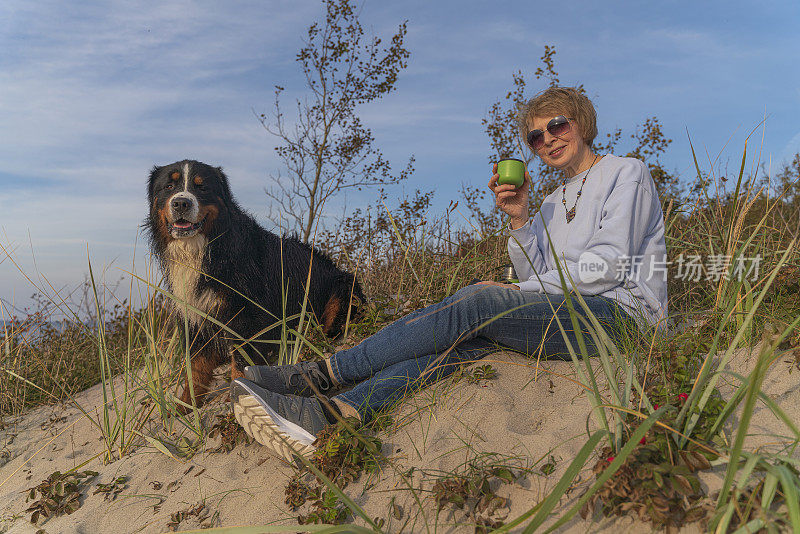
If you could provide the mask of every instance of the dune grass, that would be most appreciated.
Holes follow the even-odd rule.
[[[791,529],[800,531],[800,517],[797,446],[800,442],[800,422],[792,420],[760,389],[768,369],[787,348],[797,347],[800,301],[792,291],[799,288],[800,259],[791,225],[798,226],[796,209],[758,187],[757,176],[746,173],[746,148],[731,193],[695,160],[698,178],[709,182],[696,196],[669,208],[666,222],[669,259],[692,255],[730,258],[718,277],[678,280],[675,265],[669,267],[671,332],[630,332],[619,346],[614,343],[577,293],[565,303],[570,313],[569,325],[555,320],[551,328],[577,332],[577,346],[569,346],[575,377],[584,389],[596,426],[575,458],[569,459],[557,482],[536,506],[520,515],[480,528],[497,532],[554,530],[579,513],[589,518],[632,510],[657,526],[701,520],[709,531],[722,532]],[[208,410],[194,406],[183,416],[175,393],[183,373],[190,373],[187,325],[175,321],[171,308],[186,305],[163,288],[154,269],[138,275],[131,270],[124,299],[96,278],[92,263],[88,260],[89,278],[77,302],[51,287],[44,276],[26,277],[41,296],[39,308],[17,318],[4,306],[0,311],[7,324],[0,334],[0,423],[42,403],[61,402],[74,403],[95,425],[104,443],[103,461],[111,462],[146,445],[172,457],[189,457],[203,444],[209,430]],[[455,207],[441,219],[411,225],[387,209],[389,225],[365,229],[369,238],[357,246],[346,236],[327,236],[327,250],[343,267],[357,270],[370,302],[362,316],[349,321],[343,343],[349,346],[412,310],[437,301],[476,278],[493,279],[506,261],[505,240],[499,231],[481,236],[469,231],[453,232],[450,219]],[[305,305],[298,317],[275,317],[280,327],[280,362],[322,358],[334,346],[323,338]],[[370,517],[343,488],[308,460],[302,464],[330,492],[332,502],[347,508],[357,524],[301,527],[310,532],[381,532],[389,519]],[[786,425],[787,448],[777,453],[746,449],[749,424],[759,402]],[[437,531],[433,499],[389,460],[385,466],[399,478],[401,490],[410,492],[427,531]],[[654,490],[635,497],[610,493],[611,482],[638,469],[647,472],[642,487],[654,480]],[[568,490],[596,459],[595,476],[574,504],[556,519],[550,515]],[[700,492],[696,474],[713,465],[725,468],[723,489],[714,500]],[[522,472],[543,464],[550,450],[523,463],[496,450],[502,459],[480,473]],[[728,368],[737,348],[758,346],[758,364],[749,376],[738,376]],[[415,397],[417,415],[441,401],[458,376]],[[75,393],[101,382],[104,401],[98,410],[77,404]],[[426,423],[421,417],[391,422],[389,432],[419,432],[425,442]],[[465,487],[482,476],[461,472],[431,474],[449,482],[439,487]],[[296,532],[297,526],[272,526],[209,529],[204,532]],[[760,257],[759,274],[751,279],[736,277],[736,266],[753,257]],[[213,317],[203,318],[234,340],[234,351],[249,342]],[[372,436],[343,421],[352,439],[375,448]],[[723,401],[717,385],[724,376],[739,383],[733,395]],[[574,284],[566,270],[559,269],[565,294]],[[654,498],[670,501],[666,511],[651,505]],[[599,350],[598,357],[588,358],[587,340]],[[725,428],[733,413],[738,415],[738,429]],[[532,350],[530,363],[539,377],[539,360]],[[64,326],[53,328],[51,317],[65,317]],[[699,513],[701,501],[710,503],[708,513]],[[1,251],[14,262],[13,254],[6,246]],[[416,213],[413,220],[427,219],[427,213]],[[148,303],[134,310],[133,302]]]

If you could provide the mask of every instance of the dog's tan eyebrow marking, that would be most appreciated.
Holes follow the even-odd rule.
[[[180,177],[180,173],[176,171],[170,175],[170,179],[174,181],[178,181]]]
[[[203,177],[199,175],[198,175],[194,177],[193,182],[197,185],[202,185],[204,180],[203,181]]]

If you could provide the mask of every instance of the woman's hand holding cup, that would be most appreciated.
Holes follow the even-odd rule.
[[[524,181],[522,185],[518,187],[512,184],[498,184],[499,177],[497,164],[494,164],[492,169],[493,173],[488,185],[494,194],[496,201],[496,206],[511,218],[510,224],[512,229],[518,228],[524,225],[528,222],[528,202],[531,179],[527,169],[524,174]]]

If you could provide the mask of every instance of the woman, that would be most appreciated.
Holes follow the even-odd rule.
[[[554,309],[573,347],[577,347],[556,262],[557,256],[569,286],[580,292],[587,305],[611,336],[618,339],[626,323],[634,322],[641,328],[663,325],[667,310],[664,229],[663,214],[656,189],[646,165],[637,159],[595,154],[591,145],[597,134],[595,110],[590,101],[576,89],[553,87],[534,97],[520,111],[518,127],[527,144],[546,165],[564,172],[564,184],[547,196],[531,221],[527,215],[531,178],[526,171],[523,186],[499,185],[496,164],[489,184],[499,209],[510,217],[508,251],[521,283],[508,285],[487,281],[468,286],[440,302],[407,315],[352,348],[338,352],[324,362],[305,362],[288,366],[247,366],[244,378],[232,382],[231,396],[236,418],[253,438],[290,460],[293,454],[312,455],[316,433],[340,416],[353,416],[366,423],[380,410],[395,403],[413,386],[420,386],[453,373],[462,362],[474,361],[502,348],[553,358],[570,358],[566,344],[554,318]],[[354,388],[330,398],[323,396],[340,385]],[[595,349],[588,336],[584,336],[590,351]],[[576,310],[584,311],[574,299]]]

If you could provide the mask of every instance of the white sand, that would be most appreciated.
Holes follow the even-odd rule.
[[[436,532],[472,532],[473,527],[464,523],[465,515],[448,507],[438,513],[429,492],[436,474],[453,470],[485,453],[499,453],[508,464],[532,467],[534,472],[498,489],[498,495],[509,498],[508,521],[532,507],[548,493],[587,438],[587,428],[596,429],[583,389],[572,381],[572,363],[554,362],[543,364],[537,382],[533,366],[519,356],[499,352],[483,361],[497,369],[498,379],[473,383],[444,381],[413,396],[395,412],[395,425],[380,436],[393,464],[377,476],[352,483],[345,491],[373,517],[386,517],[386,531],[425,532],[424,523],[439,523]],[[296,525],[296,517],[284,503],[284,485],[294,469],[272,456],[260,444],[239,445],[230,453],[211,453],[219,438],[208,440],[199,453],[186,462],[174,459],[143,443],[126,456],[104,466],[98,454],[104,450],[98,429],[74,407],[39,407],[10,422],[0,432],[0,533],[36,532],[25,513],[27,490],[56,470],[64,471],[89,460],[82,468],[98,471],[80,509],[71,515],[52,518],[41,526],[48,532],[116,533],[131,532],[166,532],[172,514],[204,504],[199,521],[195,516],[180,522],[180,530],[198,528],[204,523],[225,526],[277,523]],[[800,423],[800,374],[789,356],[779,359],[769,371],[763,390]],[[788,433],[764,406],[759,406],[755,417],[748,447],[778,447]],[[589,523],[576,517],[561,530],[565,532],[650,532],[650,525],[626,518]],[[127,488],[112,502],[92,493],[97,482],[107,483],[124,474],[130,477]],[[555,514],[564,513],[594,477],[588,468],[580,474],[581,481],[563,500]],[[102,401],[101,387],[95,386],[76,397],[83,407],[97,407]],[[755,356],[740,350],[731,367],[738,372],[750,370]],[[536,472],[551,454],[556,461],[556,470],[549,477]],[[401,474],[412,469],[409,479],[425,505],[421,511]],[[712,490],[720,485],[721,473],[703,474],[703,480]],[[391,498],[404,510],[399,521],[390,512]],[[208,417],[226,408],[222,403],[210,403]],[[722,385],[723,394],[730,395],[731,386]]]

